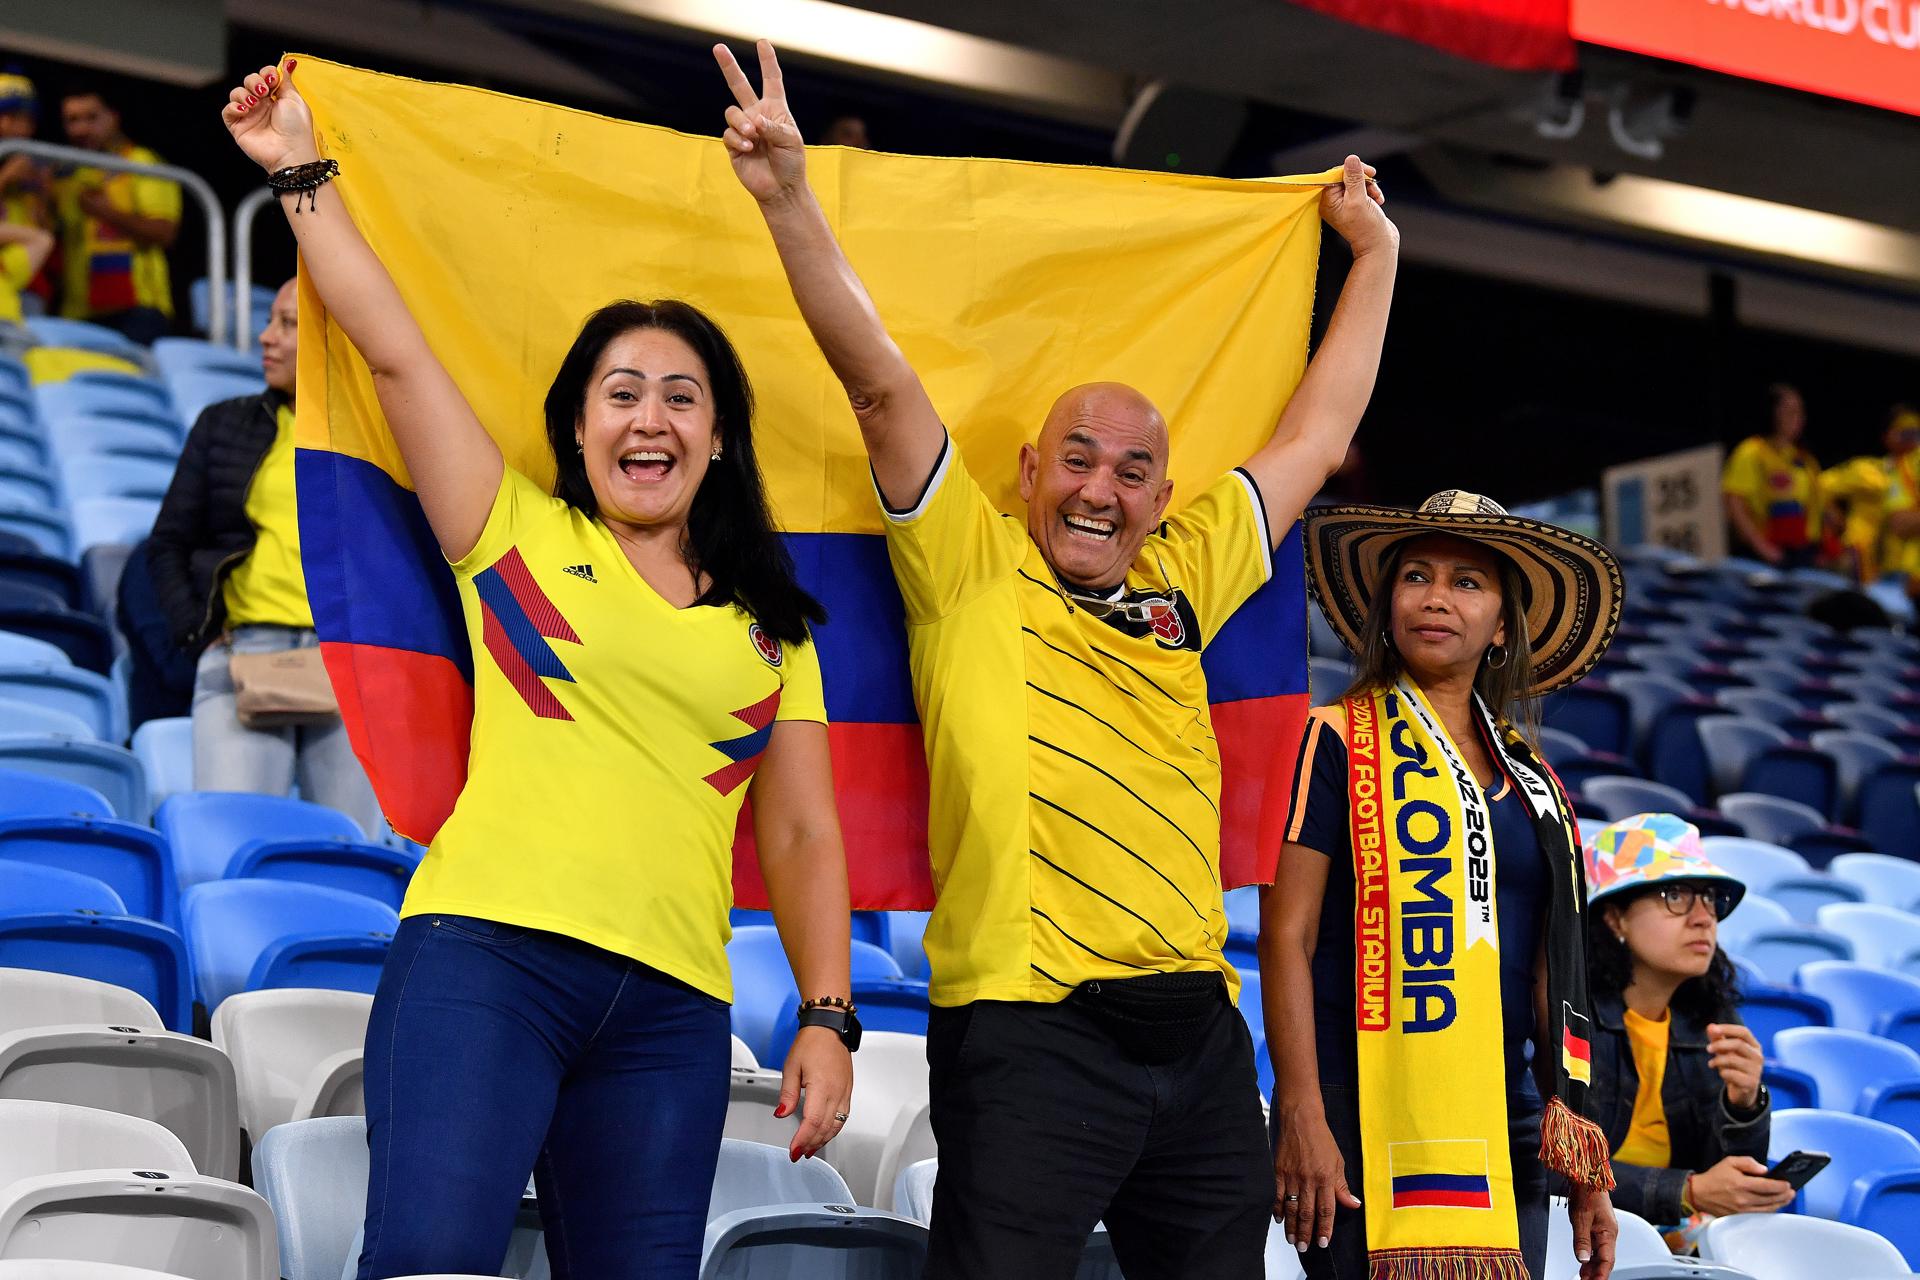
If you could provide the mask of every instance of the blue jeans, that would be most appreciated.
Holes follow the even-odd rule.
[[[371,1175],[360,1280],[439,1272],[498,1274],[530,1170],[534,1175],[554,1280],[693,1280],[699,1269],[708,1206],[729,1095],[729,1010],[726,1004],[634,961],[559,935],[460,916],[430,915],[403,919],[376,994],[367,1036],[365,1076]]]
[[[337,719],[325,724],[255,729],[240,724],[229,664],[230,653],[277,653],[318,645],[315,631],[268,625],[245,625],[234,630],[229,641],[211,644],[197,661],[192,705],[194,782],[196,790],[239,791],[287,796],[297,779],[302,798],[347,813],[372,840],[387,829],[366,774],[354,753],[345,726]]]

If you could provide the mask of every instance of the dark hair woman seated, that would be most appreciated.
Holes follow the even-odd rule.
[[[1616,1181],[1614,1204],[1660,1225],[1677,1224],[1697,1213],[1777,1212],[1795,1195],[1788,1183],[1764,1178],[1770,1117],[1760,1044],[1738,1018],[1734,969],[1717,944],[1717,923],[1738,905],[1746,886],[1705,858],[1697,828],[1672,814],[1642,814],[1599,830],[1587,849],[1591,981],[1595,1010],[1590,1113],[1607,1133]]]

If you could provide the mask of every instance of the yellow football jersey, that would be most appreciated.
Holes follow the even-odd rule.
[[[1200,658],[1204,643],[1271,573],[1271,545],[1257,488],[1245,471],[1224,476],[1151,535],[1112,602],[1089,602],[1064,593],[1021,521],[995,511],[948,441],[919,503],[908,512],[886,512],[889,553],[906,608],[912,675],[931,777],[929,831],[937,904],[925,936],[933,1003],[950,1006],[981,999],[1055,1002],[1085,980],[1218,969],[1236,994],[1238,978],[1221,953],[1227,932],[1219,874],[1219,758]]]
[[[810,644],[781,644],[734,606],[672,607],[639,576],[606,525],[546,493],[508,467],[481,537],[454,567],[474,659],[474,710],[467,782],[410,886],[401,914],[463,914],[559,933],[638,960],[725,1001],[733,996],[725,944],[732,897],[732,843],[741,803],[777,720],[826,721],[817,655]]]

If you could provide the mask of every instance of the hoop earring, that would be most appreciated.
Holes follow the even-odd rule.
[[[1489,669],[1498,670],[1504,668],[1509,658],[1508,649],[1503,645],[1490,645],[1485,655],[1485,660]],[[1500,661],[1496,663],[1492,660],[1493,654],[1496,649],[1500,651]]]

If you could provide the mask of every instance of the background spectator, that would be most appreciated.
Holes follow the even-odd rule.
[[[293,406],[297,316],[294,282],[280,288],[260,339],[267,392],[210,405],[192,428],[147,546],[151,577],[178,647],[198,656],[192,704],[195,789],[287,793],[297,779],[303,797],[347,812],[371,835],[385,827],[371,789],[338,718],[326,724],[255,730],[240,723],[228,659],[234,653],[268,653],[317,646],[301,561],[294,486]]]
[[[1822,473],[1822,494],[1830,508],[1844,515],[1841,537],[1843,551],[1857,581],[1870,585],[1884,573],[1906,571],[1914,543],[1896,536],[1887,527],[1888,512],[1905,490],[1904,507],[1912,507],[1912,496],[1920,487],[1920,475],[1916,474],[1915,446],[1920,446],[1920,411],[1903,404],[1890,409],[1882,439],[1884,454],[1854,457]]]
[[[178,185],[162,179],[81,167],[58,181],[55,189],[64,255],[63,315],[107,325],[144,344],[169,332],[173,310],[167,255],[180,225],[182,198]],[[68,140],[74,146],[145,163],[161,163],[159,155],[132,142],[123,131],[119,115],[97,91],[70,93],[63,102],[62,119]]]
[[[867,123],[863,117],[852,114],[843,114],[835,117],[829,122],[820,135],[819,142],[825,145],[837,145],[863,149],[870,149],[871,141]]]
[[[1590,1115],[1606,1130],[1616,1182],[1614,1204],[1658,1224],[1677,1225],[1696,1213],[1776,1212],[1792,1200],[1795,1190],[1785,1182],[1765,1178],[1771,1107],[1761,1076],[1764,1058],[1756,1038],[1738,1019],[1734,968],[1717,943],[1717,923],[1737,906],[1746,886],[1706,859],[1697,827],[1671,814],[1642,814],[1599,830],[1587,850],[1591,984],[1594,1005]]]
[[[1723,472],[1723,493],[1737,553],[1748,553],[1771,565],[1787,568],[1814,564],[1818,554],[1822,512],[1819,461],[1799,444],[1806,424],[1805,403],[1798,389],[1786,383],[1773,383],[1766,389],[1771,416],[1768,434],[1751,436],[1735,448]]]
[[[50,197],[51,176],[45,167],[26,155],[16,154],[0,160],[0,224],[50,232],[53,225]],[[37,127],[37,94],[33,81],[17,72],[0,72],[0,140],[32,139]],[[26,310],[41,312],[52,295],[50,278],[44,264],[36,268],[27,286],[36,300],[25,303]],[[4,299],[0,299],[0,309],[5,307]],[[5,317],[18,320],[17,314]]]

